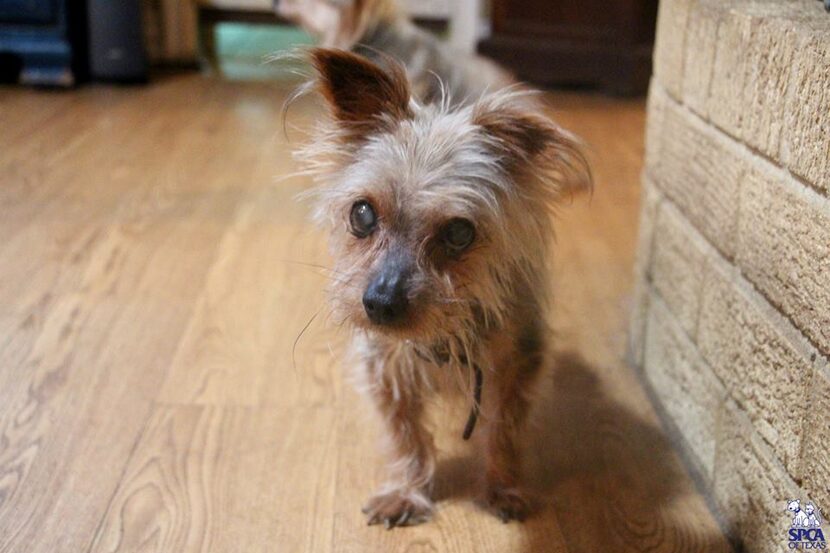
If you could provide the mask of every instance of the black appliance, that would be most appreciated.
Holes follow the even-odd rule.
[[[133,82],[146,80],[148,68],[142,24],[142,0],[0,0],[0,82],[15,82],[38,85],[71,86],[89,77],[96,80]]]
[[[96,80],[117,81],[143,81],[147,79],[148,63],[144,42],[144,35],[142,27],[142,9],[140,0],[87,0],[89,50],[89,69],[91,77]]]

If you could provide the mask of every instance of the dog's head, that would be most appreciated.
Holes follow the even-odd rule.
[[[497,324],[507,311],[535,293],[545,272],[546,247],[551,236],[551,209],[567,179],[590,179],[587,167],[575,141],[539,112],[529,108],[528,96],[512,91],[489,95],[465,107],[449,108],[449,102],[424,106],[412,98],[403,68],[389,60],[383,68],[357,55],[338,50],[314,49],[309,56],[317,74],[314,83],[328,104],[331,116],[299,157],[316,176],[319,185],[314,191],[318,219],[329,227],[334,261],[331,296],[334,315],[357,327],[417,343],[434,344],[453,336],[458,344],[482,325]]]
[[[322,46],[349,49],[358,41],[365,32],[380,21],[387,19],[393,19],[400,16],[395,0],[274,0],[274,9],[278,15],[299,25],[318,40]]]

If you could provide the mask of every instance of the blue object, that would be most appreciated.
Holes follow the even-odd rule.
[[[0,72],[4,80],[16,80],[22,83],[38,85],[70,86],[76,83],[82,71],[77,49],[78,43],[72,41],[69,9],[67,0],[0,0]]]

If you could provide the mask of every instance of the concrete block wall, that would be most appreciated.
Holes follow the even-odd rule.
[[[688,458],[705,482],[734,536],[750,551],[785,551],[788,517],[784,511],[788,498],[814,502],[830,517],[830,96],[830,17],[819,2],[808,0],[661,0],[653,76],[648,106],[646,161],[630,353],[686,447]]]

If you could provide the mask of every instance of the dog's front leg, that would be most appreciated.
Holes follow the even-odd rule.
[[[383,420],[384,434],[388,449],[390,479],[377,495],[370,499],[362,511],[367,515],[369,524],[383,523],[387,528],[418,524],[428,520],[432,512],[432,503],[429,497],[435,468],[435,455],[432,437],[423,425],[423,407],[421,388],[415,380],[398,378],[393,367],[387,367],[370,387],[370,394]]]
[[[502,355],[493,355],[494,371],[484,379],[484,422],[485,474],[483,504],[503,521],[522,520],[529,514],[530,505],[520,487],[521,455],[519,447],[519,436],[525,425],[529,410],[531,393],[539,372],[541,360],[539,342],[525,340],[515,344],[501,343],[497,349]]]

